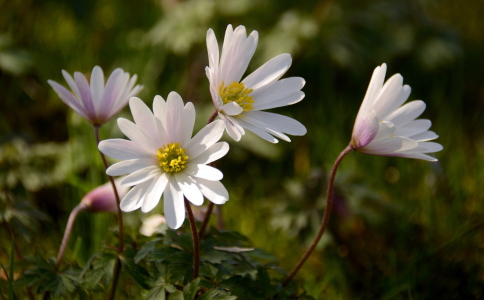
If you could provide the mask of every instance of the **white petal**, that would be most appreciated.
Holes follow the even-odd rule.
[[[156,159],[152,158],[146,158],[142,159],[135,159],[125,160],[112,165],[106,170],[106,174],[110,176],[119,176],[129,174],[150,166],[156,165],[157,163]]]
[[[278,140],[264,130],[250,123],[240,120],[240,124],[245,128],[249,130],[257,135],[262,138],[272,143],[278,143]]]
[[[373,103],[380,91],[382,87],[384,81],[386,70],[386,65],[385,63],[375,68],[371,80],[366,93],[359,110],[355,123],[355,125],[361,123],[359,119],[364,117],[368,115],[373,109]]]
[[[423,153],[427,153],[436,152],[443,150],[443,146],[440,144],[433,142],[421,142],[419,143],[419,147],[421,147],[425,148],[425,149]]]
[[[253,91],[250,95],[254,98],[255,102],[253,104],[253,110],[261,110],[290,105],[294,104],[300,101],[304,98],[304,93],[300,91],[305,84],[305,79],[298,77],[290,77],[272,83]]]
[[[110,139],[101,141],[98,146],[99,150],[106,155],[112,158],[122,160],[138,159],[145,158],[153,158],[154,156],[143,149],[133,142],[128,140],[122,139]]]
[[[228,152],[229,148],[229,144],[225,142],[218,142],[209,148],[193,160],[190,160],[191,163],[196,164],[207,164],[217,160],[224,156]]]
[[[392,153],[406,151],[418,147],[418,143],[408,138],[404,137],[398,137],[394,136],[379,140],[374,140],[366,146],[357,150],[359,151],[372,154],[383,155],[391,154]]]
[[[426,131],[430,128],[432,124],[430,120],[423,119],[419,119],[411,122],[405,125],[401,126],[399,126],[395,132],[395,135],[409,137],[413,136]]]
[[[155,144],[155,142],[146,135],[143,130],[142,130],[136,125],[130,121],[126,119],[122,118],[118,118],[117,122],[120,130],[130,139],[137,144],[141,148],[146,150],[144,151],[151,153],[155,153],[158,151],[159,145]]]
[[[249,89],[257,89],[274,81],[279,79],[287,71],[291,64],[292,60],[290,54],[285,53],[275,57],[260,67],[255,71],[245,78],[242,82]]]
[[[283,132],[292,135],[300,136],[305,135],[307,131],[304,125],[297,121],[292,118],[282,115],[273,113],[258,111],[249,111],[244,114],[241,118],[248,122],[252,123],[257,126],[263,129],[268,129]]]
[[[221,112],[227,115],[231,115],[232,116],[241,114],[243,112],[243,108],[237,103],[234,101],[232,101],[222,106],[220,109]]]
[[[154,178],[151,182],[144,199],[141,209],[142,212],[148,212],[152,210],[159,202],[168,182],[168,178],[166,174],[162,174],[158,178]]]
[[[174,179],[170,179],[166,188],[164,198],[164,213],[168,226],[173,229],[177,229],[183,224],[185,217],[185,207],[183,195],[182,191]]]
[[[199,178],[197,178],[194,180],[200,190],[205,197],[215,204],[224,204],[228,200],[229,196],[227,191],[223,185],[220,181],[210,181]]]
[[[396,128],[393,123],[386,121],[380,121],[379,123],[379,127],[377,135],[375,136],[373,140],[378,140],[384,138],[386,138],[395,133]]]
[[[90,87],[93,100],[95,109],[97,111],[101,110],[100,109],[101,102],[103,91],[104,93],[104,75],[102,70],[99,66],[95,66],[92,71],[90,81]]]
[[[182,144],[186,144],[191,138],[195,121],[195,109],[192,102],[188,102],[185,106],[183,110],[182,116],[183,124],[183,139]]]
[[[183,173],[179,172],[174,174],[177,182],[179,185],[186,199],[195,205],[199,206],[203,204],[203,196],[198,187],[193,181],[190,177]]]
[[[176,92],[172,92],[167,96],[166,111],[166,124],[165,128],[168,139],[172,142],[183,142],[182,138],[184,130],[183,116],[184,103],[180,95]]]
[[[141,99],[136,97],[132,97],[129,101],[129,104],[133,118],[138,128],[142,129],[146,135],[148,137],[153,140],[154,145],[161,145],[154,115],[149,108]]]
[[[209,65],[211,69],[218,69],[219,63],[219,48],[217,40],[215,35],[212,29],[209,29],[207,32],[206,41],[208,54],[209,56]]]
[[[238,122],[232,118],[221,113],[218,114],[222,121],[224,122],[225,128],[228,134],[234,141],[238,142],[245,133],[244,129],[240,126]]]
[[[397,152],[389,156],[403,157],[408,158],[420,159],[429,161],[434,162],[438,161],[436,158],[425,154],[419,153]]]
[[[150,185],[152,180],[156,180],[156,178],[147,181],[137,185],[130,190],[121,201],[120,206],[121,210],[125,212],[130,212],[135,210],[141,207],[143,203],[144,197],[146,194],[147,190]]]
[[[185,172],[182,172],[190,176],[206,179],[212,181],[221,180],[223,177],[223,173],[217,169],[203,164],[195,164],[189,163],[183,171]]]
[[[403,125],[408,124],[422,114],[426,106],[424,102],[420,100],[416,100],[407,103],[399,108],[388,116],[386,120],[391,122],[398,128]]]
[[[405,102],[406,98],[404,99],[399,95],[403,94],[403,78],[400,74],[396,74],[386,81],[386,82],[380,91],[377,97],[374,101],[372,106],[375,110],[377,115],[380,120],[389,113],[397,108]]]
[[[195,158],[218,141],[221,137],[224,131],[224,122],[220,120],[216,120],[211,123],[207,125],[203,128],[184,146],[186,149],[186,153],[191,159]]]
[[[427,132],[423,132],[416,135],[410,136],[408,137],[416,141],[420,142],[427,141],[435,139],[439,137],[435,132],[431,131],[425,131]]]
[[[163,120],[166,118],[166,103],[164,99],[160,96],[158,95],[154,97],[153,106],[153,110],[154,114],[158,119]]]
[[[127,176],[122,179],[121,184],[127,186],[132,186],[146,181],[160,174],[162,174],[160,167],[155,165],[156,166],[149,166],[142,169],[134,172]]]

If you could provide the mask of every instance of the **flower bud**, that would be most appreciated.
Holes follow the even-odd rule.
[[[110,182],[97,187],[84,196],[81,202],[86,205],[86,210],[92,212],[116,212],[117,208],[115,196],[113,189]],[[125,196],[129,189],[129,187],[121,186],[118,178],[115,182],[115,183],[120,199],[121,199]]]

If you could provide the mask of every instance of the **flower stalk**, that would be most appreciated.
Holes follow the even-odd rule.
[[[307,260],[314,250],[324,233],[328,223],[332,207],[333,189],[336,172],[339,165],[343,158],[350,152],[354,150],[351,145],[348,145],[340,154],[336,160],[332,168],[328,184],[326,203],[324,214],[320,228],[315,238],[298,263],[290,273],[281,286],[285,287],[291,281]]]
[[[86,209],[87,208],[86,204],[85,204],[81,202],[73,209],[69,217],[64,234],[58,254],[56,261],[56,265],[55,268],[56,272],[58,270],[66,249],[68,240],[69,240],[72,230],[73,225],[77,216],[79,212]]]
[[[198,235],[195,221],[191,207],[189,202],[185,197],[184,201],[188,215],[189,220],[192,233],[193,241],[193,254],[194,258],[193,269],[193,279],[196,279],[198,277],[199,269],[200,256],[199,245],[199,235]]]

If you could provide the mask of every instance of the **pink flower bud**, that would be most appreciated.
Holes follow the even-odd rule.
[[[117,208],[115,196],[113,189],[110,182],[108,182],[105,184],[97,187],[84,196],[81,202],[86,205],[86,210],[93,212],[116,212]],[[129,189],[129,187],[121,186],[118,178],[115,182],[120,200],[125,196]]]

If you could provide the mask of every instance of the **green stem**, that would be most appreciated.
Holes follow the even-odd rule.
[[[324,213],[323,219],[319,230],[315,238],[303,256],[285,280],[282,285],[284,288],[291,281],[309,257],[314,250],[323,235],[328,223],[328,222],[332,207],[333,188],[336,172],[338,167],[343,158],[350,152],[354,149],[349,144],[340,154],[336,160],[331,171],[331,173],[328,184],[326,203],[326,207]]]

